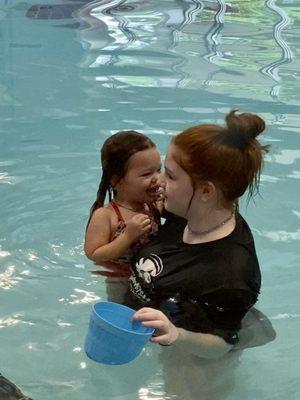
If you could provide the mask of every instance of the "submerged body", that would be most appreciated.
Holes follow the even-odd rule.
[[[6,378],[1,374],[0,375],[0,400],[33,400],[30,398],[25,396],[18,387]]]

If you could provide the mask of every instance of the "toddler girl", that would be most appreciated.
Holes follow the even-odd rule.
[[[102,176],[99,187],[96,200],[91,209],[90,217],[87,225],[84,248],[86,256],[97,264],[105,268],[94,272],[106,276],[106,284],[108,295],[108,300],[122,301],[122,297],[127,287],[127,281],[130,274],[130,263],[135,251],[148,242],[148,235],[156,233],[160,220],[160,211],[162,204],[161,195],[159,191],[161,163],[159,154],[154,143],[146,135],[133,131],[123,131],[113,135],[106,140],[101,150]],[[104,205],[105,197],[108,192],[109,203]]]

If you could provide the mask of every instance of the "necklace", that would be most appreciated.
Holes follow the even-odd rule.
[[[187,228],[188,232],[193,234],[194,235],[203,236],[208,234],[218,229],[223,226],[234,216],[235,212],[235,208],[234,208],[231,213],[230,216],[225,219],[220,223],[209,229],[204,231],[197,231],[190,228],[187,223]]]
[[[111,201],[118,206],[119,206],[128,210],[135,212],[140,212],[144,211],[144,207],[142,211],[139,211],[135,209],[124,205],[120,203],[115,201],[116,200]]]

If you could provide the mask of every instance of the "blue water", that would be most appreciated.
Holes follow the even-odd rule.
[[[223,0],[213,1],[101,1],[90,6],[86,1],[41,0],[44,8],[30,8],[36,1],[0,0],[0,222],[0,372],[16,383],[34,400],[151,399],[224,399],[295,400],[300,398],[299,298],[300,176],[300,82],[299,67],[300,1],[232,1],[229,8]],[[253,229],[263,276],[263,287],[258,307],[272,322],[278,338],[263,346],[247,349],[235,360],[227,358],[218,364],[183,361],[184,355],[150,344],[140,357],[127,366],[109,367],[95,364],[85,356],[83,347],[91,306],[95,301],[106,298],[102,279],[89,274],[91,263],[84,257],[82,245],[88,210],[94,199],[100,175],[99,148],[107,136],[119,130],[134,129],[152,136],[164,156],[172,134],[192,125],[204,122],[222,123],[225,115],[232,108],[258,113],[269,124],[263,141],[272,145],[272,151],[267,157],[262,177],[261,196],[247,206],[242,203],[242,211]],[[169,384],[163,374],[163,358],[169,359]],[[218,368],[233,374],[220,374],[224,381],[215,384],[214,379]]]

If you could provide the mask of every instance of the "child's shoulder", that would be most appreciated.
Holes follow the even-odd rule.
[[[93,219],[96,220],[111,220],[114,215],[114,213],[110,205],[108,204],[107,204],[95,210],[93,214]]]

